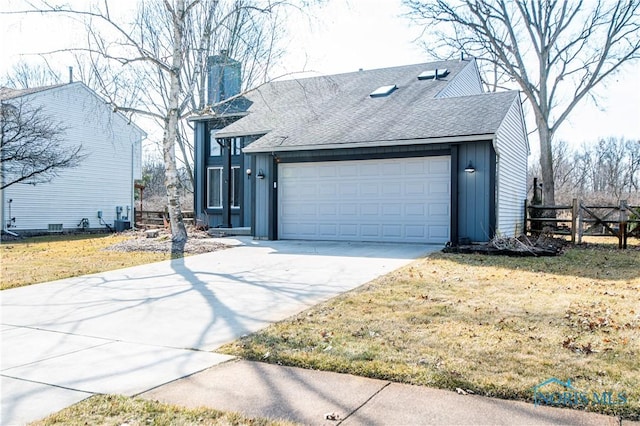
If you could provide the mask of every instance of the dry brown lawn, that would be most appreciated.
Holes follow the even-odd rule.
[[[60,425],[77,426],[94,425],[117,426],[125,425],[134,426],[161,425],[200,425],[233,426],[249,425],[256,426],[290,426],[294,423],[261,419],[251,419],[236,413],[224,412],[207,408],[189,409],[138,398],[128,398],[123,396],[105,395],[98,395],[85,400],[37,422],[31,423],[32,426],[47,426]]]
[[[208,237],[207,233],[191,231],[186,245],[180,246],[172,243],[169,232],[161,231],[158,238],[146,238],[143,232],[129,232],[120,234],[64,235],[53,235],[28,238],[12,241],[3,241],[0,245],[0,290],[117,269],[224,249],[226,246]]]
[[[339,372],[454,390],[458,388],[489,396],[533,402],[533,387],[549,378],[570,379],[576,389],[589,393],[611,391],[614,396],[626,395],[627,403],[618,405],[589,405],[586,409],[640,420],[640,249],[621,251],[607,247],[571,248],[562,256],[547,258],[517,258],[437,253],[291,318],[222,348],[223,352],[255,360]]]
[[[126,240],[132,236],[113,234],[104,235],[65,235],[28,238],[21,240],[1,242],[0,247],[0,289],[5,289],[82,275],[128,267],[172,258],[170,253],[146,252],[129,252],[107,251],[107,247]]]

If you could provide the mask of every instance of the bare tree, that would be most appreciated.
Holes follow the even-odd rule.
[[[567,203],[573,198],[577,197],[609,203],[615,203],[623,199],[639,201],[638,182],[640,178],[640,142],[616,137],[601,138],[597,143],[582,144],[577,150],[573,150],[565,143],[553,143],[553,159],[556,187],[556,195],[558,203]],[[530,181],[539,171],[539,165],[533,165],[530,169]]]
[[[16,183],[31,184],[36,184],[49,182],[63,170],[77,166],[83,158],[81,145],[75,146],[66,146],[64,140],[65,127],[44,114],[42,107],[32,107],[22,97],[0,100],[0,150],[1,156],[0,172],[0,191]],[[0,92],[0,98],[4,93]]]
[[[45,61],[45,65],[37,63],[31,64],[24,61],[20,61],[14,65],[4,78],[3,86],[19,89],[23,89],[46,86],[62,83],[59,77],[50,67]]]
[[[627,140],[626,145],[628,156],[628,162],[629,166],[628,176],[626,180],[628,182],[629,192],[635,192],[636,196],[640,197],[640,140]]]
[[[619,69],[623,63],[640,58],[640,0],[600,1],[570,1],[446,0],[403,0],[415,22],[425,26],[425,33],[433,28],[434,52],[445,48],[448,55],[455,51],[465,51],[473,55],[486,58],[495,73],[494,77],[505,76],[517,83],[530,102],[535,118],[540,144],[540,164],[543,181],[545,203],[555,204],[555,191],[553,165],[552,142],[554,134],[579,102],[591,93],[593,88]],[[506,82],[497,83],[498,78],[492,78],[496,86],[502,86]]]
[[[182,219],[176,150],[180,149],[185,167],[190,167],[192,153],[187,130],[182,119],[193,111],[204,105],[207,59],[217,48],[234,49],[238,53],[252,51],[255,62],[263,67],[261,73],[251,74],[252,78],[266,77],[270,64],[267,59],[272,57],[275,24],[269,19],[285,1],[237,0],[139,0],[137,12],[133,20],[119,18],[109,10],[109,2],[88,4],[87,9],[80,10],[58,5],[48,0],[41,0],[25,13],[54,13],[85,19],[87,33],[87,46],[73,50],[85,53],[90,58],[99,92],[109,100],[114,109],[126,114],[144,116],[152,120],[163,129],[162,149],[165,168],[167,200],[173,239],[175,243],[184,243],[188,236]]]

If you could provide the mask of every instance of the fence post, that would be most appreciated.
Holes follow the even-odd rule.
[[[577,226],[578,230],[578,244],[582,244],[583,230],[583,214],[582,203],[579,199],[577,203],[578,205],[578,222]]]
[[[627,204],[627,200],[620,200],[620,212],[619,235],[619,248],[626,249],[627,247],[627,225],[628,217]]]
[[[571,243],[575,245],[576,239],[576,231],[578,209],[578,202],[576,198],[572,198],[571,220]]]
[[[527,225],[528,219],[528,201],[525,197],[524,202],[524,235],[527,235],[529,228]]]

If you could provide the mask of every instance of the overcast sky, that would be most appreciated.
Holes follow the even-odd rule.
[[[312,12],[312,20],[297,19],[291,25],[291,39],[285,60],[282,64],[282,72],[312,71],[322,74],[330,74],[424,62],[431,60],[414,41],[420,34],[420,29],[413,27],[402,15],[401,0],[330,0],[323,8]],[[640,63],[636,62],[596,91],[600,102],[597,106],[591,101],[585,100],[562,126],[557,136],[576,144],[594,141],[601,137],[616,136],[640,140]],[[23,53],[31,53],[61,48],[80,41],[84,35],[79,31],[70,31],[74,27],[68,23],[62,25],[53,17],[0,15],[0,74],[4,75]],[[0,9],[17,5],[22,0],[0,0],[4,5]],[[53,65],[59,67],[61,75],[65,75],[68,64],[57,64]],[[130,0],[115,0],[115,3],[131,4]],[[532,145],[534,153],[538,149]]]

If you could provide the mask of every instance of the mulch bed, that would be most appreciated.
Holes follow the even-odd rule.
[[[449,253],[476,254],[495,255],[518,257],[533,257],[554,256],[561,255],[568,242],[562,239],[559,239],[544,235],[541,235],[532,240],[526,236],[522,236],[518,238],[506,238],[496,237],[487,243],[462,244],[462,245],[445,247],[442,252]]]
[[[146,251],[178,254],[182,253],[187,254],[201,254],[229,248],[229,246],[217,240],[212,238],[204,232],[191,229],[188,233],[189,236],[187,242],[183,245],[172,242],[170,233],[166,231],[159,231],[159,235],[154,238],[148,238],[144,232],[138,231],[129,231],[125,234],[133,236],[122,242],[110,246],[106,250],[127,252],[140,251]]]

